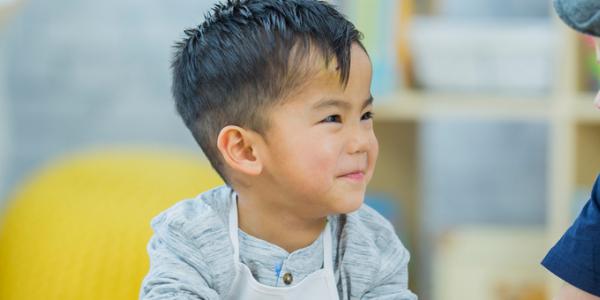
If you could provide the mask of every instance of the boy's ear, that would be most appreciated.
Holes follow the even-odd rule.
[[[229,125],[221,129],[217,139],[217,146],[227,166],[232,169],[238,172],[249,175],[259,175],[262,171],[262,163],[257,154],[256,140],[259,135],[253,131],[247,130],[238,126]]]

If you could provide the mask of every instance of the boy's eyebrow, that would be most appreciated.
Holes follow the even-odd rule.
[[[336,99],[323,99],[314,104],[312,108],[315,110],[319,110],[328,107],[332,106],[334,107],[338,107],[344,110],[349,110],[351,106],[349,102]],[[373,103],[374,99],[372,95],[370,95],[368,99],[365,100],[361,108],[361,110],[370,105]]]

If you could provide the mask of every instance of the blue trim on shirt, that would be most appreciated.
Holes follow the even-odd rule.
[[[275,265],[275,267],[274,272],[275,270],[275,277],[278,279],[281,272],[282,266],[283,263],[281,262]]]

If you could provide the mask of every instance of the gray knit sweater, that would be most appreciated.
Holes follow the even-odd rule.
[[[226,294],[235,275],[232,245],[228,233],[228,212],[236,193],[228,186],[222,186],[201,194],[195,198],[181,201],[151,220],[154,233],[147,247],[150,259],[150,269],[142,284],[139,299],[221,299],[220,295]],[[340,299],[418,299],[407,287],[409,254],[396,235],[390,223],[370,207],[363,205],[359,210],[349,214],[328,216],[332,231],[334,274]],[[299,282],[309,274],[321,268],[323,263],[323,241],[322,235],[310,245],[290,253],[275,245],[251,236],[238,229],[240,244],[240,260],[249,267],[257,281],[268,286],[284,286],[282,278],[284,273],[292,273],[294,280],[289,286]]]

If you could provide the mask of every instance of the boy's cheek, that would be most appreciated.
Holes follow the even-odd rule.
[[[375,135],[373,134],[372,138],[370,155],[369,156],[370,164],[374,167],[377,161],[378,156],[379,152],[379,144],[377,139]]]

